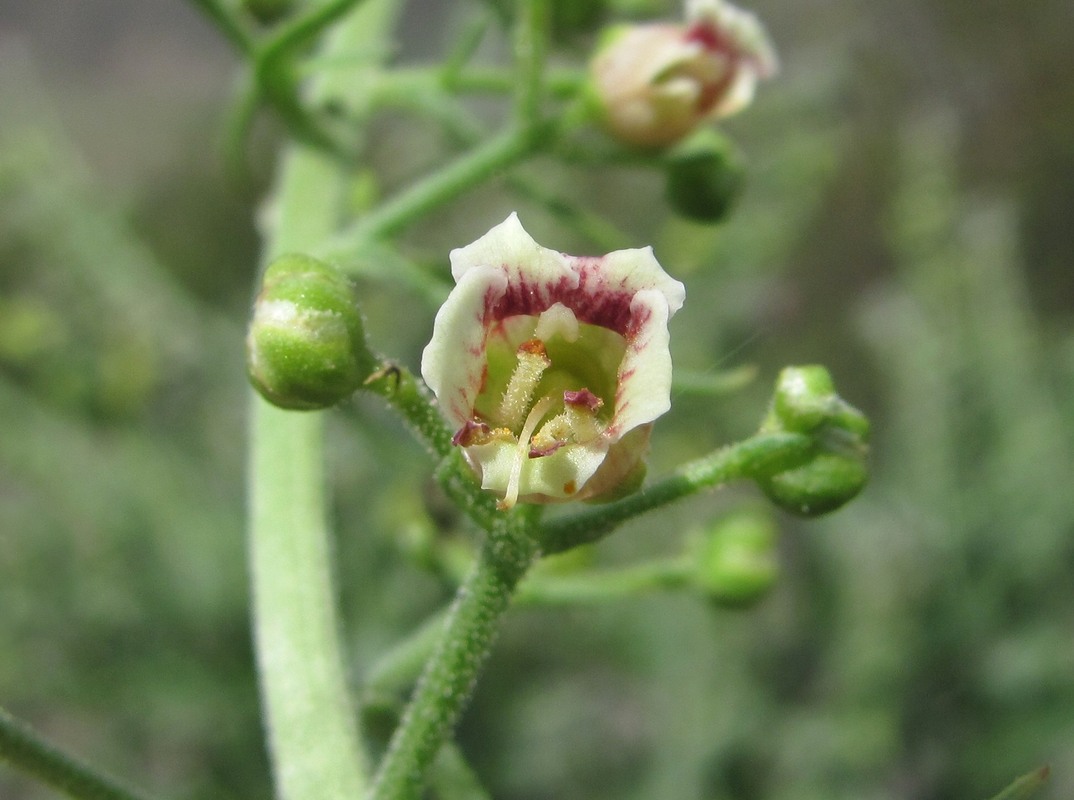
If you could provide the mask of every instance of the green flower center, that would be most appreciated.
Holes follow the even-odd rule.
[[[627,346],[622,336],[608,329],[578,322],[573,313],[560,304],[537,317],[529,315],[507,318],[491,331],[486,344],[487,369],[483,386],[474,404],[474,418],[488,428],[473,444],[501,441],[515,447],[511,473],[501,508],[511,508],[517,501],[519,482],[527,459],[547,456],[563,446],[585,444],[602,435],[614,413],[619,367]]]

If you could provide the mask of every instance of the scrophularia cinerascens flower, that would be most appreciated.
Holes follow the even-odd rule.
[[[649,248],[622,250],[596,257],[570,256],[538,245],[513,214],[475,242],[449,254],[456,285],[435,318],[433,337],[423,352],[421,371],[456,433],[453,440],[480,479],[482,487],[501,496],[500,509],[509,509],[519,501],[542,503],[597,497],[617,488],[640,468],[646,451],[652,422],[670,408],[671,363],[667,323],[684,300],[684,286],[664,272]]]
[[[751,103],[757,80],[773,76],[778,67],[777,56],[760,21],[751,13],[722,0],[686,0],[685,23],[657,23],[625,26],[613,31],[591,62],[593,85],[602,109],[602,120],[609,132],[627,144],[643,147],[663,147],[680,140],[704,122],[733,114]]]

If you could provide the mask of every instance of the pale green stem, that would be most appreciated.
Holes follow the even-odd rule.
[[[515,100],[515,118],[520,126],[534,125],[540,120],[544,89],[543,80],[547,42],[548,8],[547,0],[524,0],[518,4],[518,20],[514,40],[516,77]]]
[[[77,800],[142,800],[143,796],[107,776],[103,775],[74,757],[60,750],[22,722],[0,709],[0,762],[4,762]]]
[[[568,575],[530,575],[519,587],[515,602],[520,606],[538,606],[571,605],[605,602],[657,591],[678,589],[689,584],[693,570],[693,564],[689,559],[677,558],[649,562],[616,569],[585,571]]]
[[[515,587],[537,554],[536,540],[533,535],[537,511],[532,507],[522,507],[504,517],[503,524],[491,533],[482,548],[472,571],[458,592],[438,645],[423,672],[411,701],[393,737],[376,775],[372,796],[376,800],[412,800],[420,796],[427,770],[464,709],[493,643],[502,615],[507,609]]]
[[[366,786],[366,770],[345,675],[333,589],[329,537],[325,516],[322,413],[281,411],[252,394],[249,487],[249,540],[255,643],[270,756],[279,800],[350,800],[361,796]],[[330,235],[336,227],[346,188],[346,177],[327,155],[296,144],[285,155],[273,201],[274,223],[265,244],[266,262],[285,252],[309,252]],[[371,34],[369,23],[358,15],[345,21],[338,40],[339,46],[353,45]]]
[[[431,175],[386,201],[383,205],[326,243],[322,252],[345,263],[353,254],[360,254],[367,242],[395,234],[435,209],[526,158],[536,150],[540,143],[536,129],[512,129],[493,138]]]
[[[382,655],[370,668],[364,680],[363,690],[375,696],[386,694],[400,693],[410,688],[420,674],[443,632],[447,615],[444,609],[434,614],[408,635],[404,640]]]
[[[491,796],[484,787],[456,743],[449,741],[442,746],[431,770],[430,782],[439,800],[491,800]]]
[[[279,410],[255,396],[253,400],[250,503],[250,555],[256,649],[268,738],[278,797],[282,800],[298,800],[360,797],[365,785],[365,769],[344,674],[329,555],[328,531],[324,520],[323,415]]]
[[[540,531],[542,550],[545,554],[559,552],[603,538],[622,522],[703,490],[721,485],[732,480],[770,475],[799,466],[814,453],[816,444],[813,438],[807,435],[778,433],[774,434],[759,434],[682,466],[671,475],[621,500],[580,512],[568,517],[547,522]]]

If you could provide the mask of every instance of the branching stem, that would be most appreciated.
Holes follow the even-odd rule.
[[[62,751],[34,731],[27,725],[0,708],[0,762],[6,761],[16,768],[77,800],[143,800],[144,796],[124,786],[117,781],[96,771],[76,758]]]

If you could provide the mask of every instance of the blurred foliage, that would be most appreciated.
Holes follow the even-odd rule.
[[[713,228],[676,218],[663,208],[661,174],[632,169],[573,171],[542,161],[526,173],[546,190],[578,194],[688,283],[688,302],[672,328],[676,364],[706,373],[753,364],[763,379],[715,401],[685,390],[654,436],[653,473],[754,430],[771,380],[783,364],[822,362],[873,422],[873,480],[860,499],[826,521],[781,519],[780,581],[755,609],[732,612],[686,594],[661,594],[577,609],[519,609],[512,618],[460,733],[461,748],[497,798],[776,800],[903,798],[979,800],[1045,761],[1054,777],[1040,797],[1064,798],[1074,783],[1074,247],[1069,221],[1074,211],[1074,72],[1068,3],[908,2],[796,4],[775,0],[757,6],[781,44],[785,72],[727,132],[748,158],[745,189],[731,217]],[[252,187],[225,186],[212,153],[219,128],[203,101],[187,111],[203,123],[152,143],[172,156],[152,170],[111,170],[138,137],[120,126],[151,86],[109,100],[115,141],[74,123],[66,100],[91,84],[65,61],[39,81],[15,48],[0,47],[0,482],[0,702],[69,748],[168,797],[256,798],[269,796],[247,629],[242,530],[243,318],[257,258]],[[429,550],[466,546],[462,523],[428,485],[425,455],[375,402],[361,401],[333,419],[332,453],[339,577],[357,681],[382,652],[447,600],[457,571]],[[408,247],[434,264],[517,207],[538,240],[568,252],[594,249],[538,206],[495,186],[432,218],[409,236]],[[573,566],[625,564],[677,552],[696,525],[758,499],[744,489],[689,502],[660,518],[636,521]],[[365,312],[373,345],[415,365],[433,313],[404,289],[367,285]],[[451,148],[411,117],[378,121],[369,153],[387,191]],[[117,0],[100,37],[159,35]],[[0,797],[29,800],[52,795],[0,768]],[[448,37],[463,30],[471,4],[435,6]],[[162,73],[139,65],[153,54],[132,48],[125,78],[133,87]],[[207,29],[169,57],[195,62],[215,36]],[[589,15],[560,19],[584,45]],[[11,18],[37,32],[25,7]],[[404,36],[423,26],[415,8]]]

